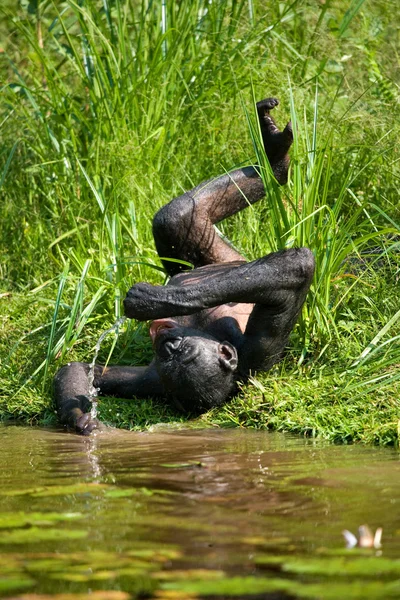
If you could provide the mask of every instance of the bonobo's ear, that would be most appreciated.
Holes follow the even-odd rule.
[[[237,352],[234,346],[228,342],[224,342],[219,344],[218,351],[220,364],[226,369],[232,371],[236,370],[238,363],[238,359]]]

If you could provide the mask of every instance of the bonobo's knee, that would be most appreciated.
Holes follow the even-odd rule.
[[[188,238],[193,227],[195,208],[195,201],[187,192],[181,196],[176,198],[159,210],[153,218],[153,234],[158,254],[164,258],[170,258],[177,259],[182,258],[182,248],[186,248],[188,244]],[[174,274],[185,268],[183,265],[166,261],[162,261],[169,274]]]
[[[313,254],[311,250],[305,246],[301,248],[297,249],[299,263],[301,267],[305,282],[305,283],[310,284],[314,274],[315,266],[315,259]]]
[[[277,267],[282,275],[283,279],[287,278],[294,285],[296,285],[300,288],[304,288],[308,289],[311,283],[314,273],[315,263],[314,256],[310,249],[303,247],[301,248],[290,248],[267,256],[267,260],[277,261]]]
[[[156,240],[162,240],[173,245],[175,240],[182,242],[192,222],[195,208],[195,200],[187,193],[184,194],[174,199],[169,203],[161,208],[155,215],[153,219],[153,234]]]

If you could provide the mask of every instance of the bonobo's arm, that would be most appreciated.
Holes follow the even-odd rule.
[[[270,254],[252,262],[232,265],[228,263],[196,269],[190,272],[191,283],[187,285],[173,285],[161,286],[144,283],[137,283],[128,292],[124,302],[126,316],[140,320],[146,320],[192,314],[201,310],[232,302],[266,305],[281,303],[281,296],[294,293],[304,286],[305,281],[309,284],[312,276],[314,260],[311,251],[306,248],[290,249]]]
[[[314,258],[310,250],[306,248],[283,250],[249,263],[231,266],[229,263],[196,269],[190,273],[191,284],[185,285],[154,286],[144,283],[136,284],[130,289],[124,302],[126,316],[143,320],[191,314],[201,310],[232,302],[255,304],[245,332],[243,346],[239,350],[241,357],[241,370],[246,371],[259,368],[265,369],[275,362],[286,343],[290,332],[300,311],[311,283],[314,270]]]
[[[90,413],[91,404],[90,400],[88,376],[90,366],[86,363],[72,362],[61,368],[56,375],[54,381],[54,393],[57,411],[59,416],[60,422],[85,435],[89,434],[101,425],[97,419],[92,419]],[[94,387],[99,389],[99,395],[131,399],[135,396],[143,398],[163,395],[163,390],[157,373],[152,363],[149,367],[128,367],[116,366],[104,367],[96,365],[95,370]]]

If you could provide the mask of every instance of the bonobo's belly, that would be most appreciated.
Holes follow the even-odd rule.
[[[247,323],[254,306],[253,304],[235,303],[229,303],[212,308],[203,310],[191,315],[183,316],[173,317],[177,322],[184,326],[199,330],[210,334],[221,341],[228,341],[237,346],[246,328]]]

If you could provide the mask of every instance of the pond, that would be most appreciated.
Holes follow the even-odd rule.
[[[4,426],[0,428],[0,596],[25,600],[61,599],[127,600],[137,598],[193,600],[197,598],[285,599],[400,598],[400,464],[397,450],[357,446],[335,446],[319,441],[250,430],[199,430],[157,429],[142,434],[111,429],[90,439],[57,430]],[[372,530],[383,526],[382,548],[346,548],[341,531],[346,528],[356,534],[359,526],[368,523]]]

